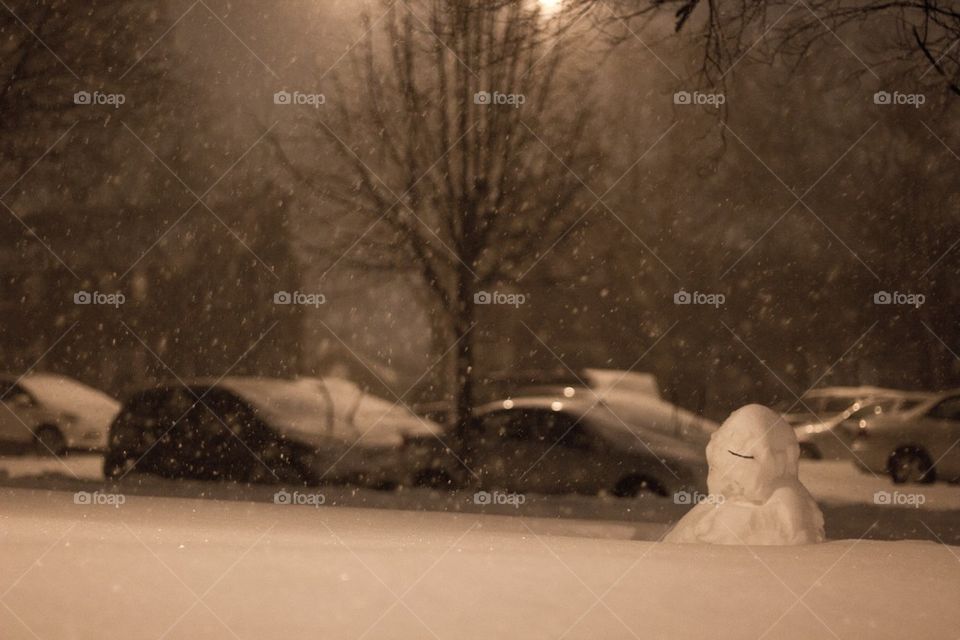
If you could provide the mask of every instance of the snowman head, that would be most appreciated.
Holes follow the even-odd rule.
[[[797,480],[799,449],[794,431],[779,414],[762,405],[752,404],[743,407],[732,413],[717,431],[713,433],[706,450],[709,465],[708,486],[711,493],[733,499],[740,498],[755,502],[765,502],[779,485]]]

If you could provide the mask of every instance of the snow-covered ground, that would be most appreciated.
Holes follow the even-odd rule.
[[[830,461],[801,461],[800,478],[819,504],[825,516],[827,537],[834,539],[857,537],[874,522],[879,523],[867,537],[886,540],[921,539],[960,545],[960,485],[941,483],[929,485],[895,485],[887,478],[860,472],[851,463]],[[326,505],[386,509],[480,513],[602,522],[616,531],[615,536],[656,540],[689,509],[691,505],[678,505],[667,499],[647,496],[637,500],[624,500],[612,497],[527,495],[522,505],[476,505],[472,491],[451,494],[422,490],[387,492],[327,486],[322,489]],[[130,495],[195,498],[252,502],[273,502],[276,486],[240,486],[215,483],[164,480],[156,477],[131,475],[117,486],[103,480],[101,458],[97,455],[73,454],[63,459],[23,456],[0,457],[0,486],[75,491],[114,490]],[[875,501],[878,492],[888,494],[891,504],[879,504]]]
[[[655,541],[689,508],[661,499],[626,501],[602,498],[530,496],[523,506],[478,507],[467,495],[449,496],[426,491],[389,493],[323,487],[324,506],[273,505],[274,487],[235,487],[134,478],[115,486],[102,482],[97,456],[71,456],[65,462],[20,458],[0,459],[0,604],[0,635],[3,639],[166,638],[648,638],[815,638],[956,637],[960,626],[960,548],[938,542],[960,543],[960,487],[949,485],[897,487],[840,463],[803,463],[801,476],[824,510],[830,543],[795,547],[680,546]],[[874,505],[877,490],[919,492],[928,499],[919,507]],[[123,494],[123,504],[75,504],[74,491],[94,491]]]
[[[842,461],[815,461],[801,460],[800,465],[800,479],[819,503],[833,505],[875,505],[876,492],[923,496],[919,511],[960,511],[960,485],[940,482],[928,485],[894,485],[889,478],[858,471],[851,463]],[[90,483],[103,483],[102,458],[94,454],[72,454],[62,459],[47,457],[19,456],[0,457],[0,483],[31,486],[69,487],[73,482]],[[169,482],[154,478],[132,477],[126,486],[133,491],[142,485],[182,494],[181,484],[213,494],[237,492],[208,483]],[[596,498],[530,496],[524,506],[525,510],[543,503],[557,504],[564,503],[574,504],[598,502]],[[359,495],[374,502],[371,506],[383,507],[397,502],[395,495],[376,492],[360,492],[337,489],[333,493]],[[606,512],[611,515],[624,512],[624,501],[611,499],[606,501],[616,505],[616,512]],[[514,509],[508,506],[500,511],[510,514]],[[676,512],[681,514],[687,507],[682,507]],[[913,507],[902,503],[901,508]]]
[[[245,502],[132,496],[121,506],[76,505],[68,492],[2,488],[0,528],[0,624],[5,640],[36,638],[412,638],[623,638],[644,637],[735,638],[904,637],[956,637],[960,615],[955,603],[960,587],[959,551],[934,542],[884,542],[852,539],[799,547],[714,547],[595,537],[592,530],[565,529],[564,521],[392,510],[291,506]]]
[[[842,461],[800,461],[800,476],[803,483],[819,502],[838,504],[874,504],[876,492],[898,493],[903,496],[911,495],[922,496],[923,503],[919,508],[923,510],[960,510],[960,485],[941,482],[929,484],[894,485],[888,476],[876,476],[872,474],[858,471],[851,463]]]

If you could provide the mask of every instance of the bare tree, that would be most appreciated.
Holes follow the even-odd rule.
[[[1,177],[14,179],[26,171],[44,151],[55,157],[63,147],[51,144],[72,126],[92,137],[101,136],[106,144],[90,146],[92,151],[101,151],[104,157],[112,150],[104,124],[120,112],[111,105],[94,108],[75,99],[76,92],[135,93],[140,104],[148,104],[170,87],[166,61],[156,53],[145,55],[162,33],[164,14],[153,2],[112,0],[78,3],[67,0],[5,0],[0,6],[0,153]],[[123,96],[130,103],[134,96]]]
[[[249,174],[257,135],[242,140],[210,83],[191,78],[172,31],[182,10],[173,12],[173,2],[149,0],[0,0],[0,276],[0,305],[7,318],[0,332],[0,349],[10,369],[23,370],[57,341],[48,361],[117,392],[169,373],[131,334],[131,330],[180,375],[221,375],[249,345],[252,326],[267,326],[272,318],[288,324],[235,369],[285,374],[296,367],[299,321],[296,310],[271,304],[280,276],[290,281],[297,265],[290,253],[285,196],[265,173]],[[130,303],[122,326],[107,308],[73,305],[71,292],[81,289],[124,290]],[[61,343],[57,339],[74,320],[78,325]],[[108,363],[99,355],[113,348],[116,354]],[[38,289],[52,292],[47,297],[30,294]]]
[[[438,311],[437,351],[452,353],[456,363],[456,420],[463,421],[471,411],[474,353],[471,331],[475,323],[475,294],[514,280],[554,247],[584,212],[580,196],[593,154],[585,134],[589,111],[589,91],[556,44],[570,16],[545,15],[527,0],[425,0],[393,4],[377,18],[364,17],[365,37],[349,60],[349,73],[337,75],[327,104],[307,124],[299,145],[277,143],[285,165],[323,199],[317,207],[328,227],[316,247],[331,268],[337,265],[365,270],[412,273]],[[327,158],[331,144],[343,164],[317,168],[309,147]]]
[[[897,63],[902,73],[919,77],[939,78],[951,93],[960,96],[960,10],[952,0],[708,0],[582,0],[581,9],[605,3],[620,21],[654,19],[666,10],[673,10],[675,31],[690,31],[702,51],[701,73],[710,81],[721,81],[729,70],[748,55],[757,57],[784,55],[799,63],[811,48],[820,41],[834,38],[847,27],[872,30],[879,35],[891,34],[892,46],[883,47],[869,62],[878,65]]]

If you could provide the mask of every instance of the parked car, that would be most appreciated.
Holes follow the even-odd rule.
[[[360,429],[332,410],[329,397],[319,393],[313,384],[274,378],[229,377],[219,381],[204,380],[155,386],[138,392],[128,400],[110,430],[109,448],[103,465],[106,477],[119,477],[131,469],[173,478],[316,484],[323,482],[355,483],[380,489],[412,482],[425,451],[419,441],[440,427],[420,419],[404,422],[401,429],[388,418]]]
[[[660,399],[661,395],[657,379],[654,374],[614,369],[584,368],[575,372],[562,367],[557,369],[515,370],[497,372],[481,375],[474,390],[474,397],[478,405],[498,401],[504,398],[559,396],[570,398],[576,395],[598,396],[602,397],[615,396],[622,398],[632,397]],[[448,400],[418,402],[412,408],[417,414],[442,424],[452,424],[455,411],[454,403]]]
[[[519,492],[596,494],[604,491],[623,497],[636,496],[644,491],[666,496],[682,490],[704,491],[707,471],[704,449],[663,432],[634,415],[623,422],[606,406],[589,397],[542,396],[509,399],[487,404],[477,409],[472,423],[462,430],[457,437],[465,464],[477,474],[481,488]]]
[[[793,425],[804,424],[824,418],[835,416],[847,410],[854,404],[858,402],[862,403],[872,398],[895,396],[907,393],[899,390],[866,385],[864,386],[842,386],[820,387],[809,390],[801,396],[800,400],[796,402],[789,400],[784,402],[781,408],[787,421]]]
[[[805,420],[794,423],[802,457],[813,459],[823,459],[842,460],[851,458],[850,448],[860,429],[865,425],[867,420],[911,410],[931,398],[929,393],[888,390],[879,390],[867,388],[858,398],[841,411],[834,413],[828,411],[821,415],[807,416]],[[830,408],[837,406],[829,403]]]
[[[7,449],[22,452],[33,452],[43,455],[61,455],[69,449],[92,450],[102,451],[105,447],[110,424],[120,407],[120,403],[107,395],[68,377],[46,373],[32,373],[20,378],[13,376],[0,376],[0,405],[0,440]]]
[[[932,395],[916,406],[905,411],[862,418],[858,426],[852,449],[860,468],[879,474],[889,474],[895,483],[918,482],[932,482],[937,479],[952,481],[960,480],[960,390]]]

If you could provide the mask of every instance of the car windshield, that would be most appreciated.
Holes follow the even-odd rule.
[[[853,397],[824,397],[815,399],[813,405],[818,413],[822,415],[829,415],[841,413],[850,408],[857,402],[857,398]]]
[[[899,406],[896,400],[892,400],[875,401],[867,402],[858,410],[850,414],[849,418],[856,420],[877,417],[890,412]]]
[[[335,425],[324,425],[321,421],[328,410],[321,395],[285,381],[256,380],[228,380],[221,384],[233,391],[249,402],[256,410],[262,412],[270,419],[286,423],[293,427],[309,430],[335,430]]]

